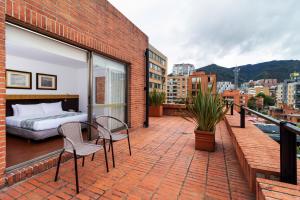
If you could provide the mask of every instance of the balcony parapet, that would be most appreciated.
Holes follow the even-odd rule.
[[[254,125],[248,121],[246,121],[247,125],[245,128],[240,128],[240,115],[234,111],[234,115],[226,115],[225,121],[228,129],[232,137],[232,141],[235,151],[244,174],[248,182],[249,189],[253,192],[258,193],[257,188],[257,178],[261,178],[274,181],[275,182],[279,182],[280,176],[280,145],[266,134],[264,133]],[[298,167],[298,186],[300,178],[299,175],[300,168]],[[298,165],[300,167],[300,162],[298,159]]]

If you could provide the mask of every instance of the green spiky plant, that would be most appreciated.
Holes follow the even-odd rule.
[[[207,88],[207,89],[203,91],[200,86],[199,93],[195,96],[191,96],[190,99],[186,105],[187,109],[186,111],[186,115],[184,118],[188,120],[193,122],[195,125],[195,130],[203,131],[214,132],[216,126],[223,118],[224,120],[225,115],[229,109],[230,108],[226,108],[226,105],[223,100],[220,94],[214,94],[212,88],[214,87]]]
[[[149,93],[149,98],[151,107],[152,106],[158,106],[162,105],[165,101],[166,95],[164,92],[160,92],[155,89]]]

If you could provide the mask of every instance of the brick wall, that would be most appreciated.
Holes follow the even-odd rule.
[[[0,82],[0,164],[0,180],[3,184],[3,177],[5,166],[5,104],[4,100],[5,90],[5,75],[4,71],[5,61],[5,44],[4,40],[5,36],[5,20],[22,26],[49,36],[78,46],[127,63],[129,76],[128,112],[129,125],[135,128],[140,126],[144,123],[145,103],[144,89],[145,77],[145,62],[144,53],[148,45],[148,37],[106,0],[92,1],[43,0],[43,1],[34,0],[0,0],[0,38],[1,42],[0,49],[1,61]],[[134,78],[134,83],[130,80]]]
[[[5,2],[6,1],[2,0],[0,2],[0,186],[4,184],[4,176],[6,164],[5,162],[6,160],[6,142],[5,121],[5,24],[4,26],[5,18]]]
[[[185,111],[186,109],[186,105],[184,104],[163,104],[163,115],[168,116],[182,116],[186,115]]]

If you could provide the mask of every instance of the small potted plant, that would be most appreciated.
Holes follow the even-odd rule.
[[[149,96],[150,102],[149,112],[149,116],[154,117],[161,117],[163,114],[163,108],[162,104],[165,102],[165,98],[166,96],[164,92],[158,92],[158,91],[154,89],[154,90],[150,92]]]
[[[212,87],[204,91],[200,87],[199,91],[196,95],[191,97],[187,103],[186,107],[187,107],[185,119],[192,121],[195,125],[195,131],[194,129],[195,137],[195,149],[201,150],[212,152],[215,150],[215,130],[216,126],[224,117],[228,110],[225,103],[223,101],[222,97],[218,94],[214,94],[212,91]]]

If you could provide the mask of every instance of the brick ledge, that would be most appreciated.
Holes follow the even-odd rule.
[[[29,166],[19,168],[11,171],[5,174],[4,186],[3,184],[2,187],[9,186],[27,179],[33,176],[43,172],[51,168],[56,166],[58,161],[58,155],[54,155],[49,158],[45,160],[36,162],[28,165]],[[62,160],[61,161],[62,163],[67,161],[72,158],[72,154],[67,154],[67,153],[62,156]]]

